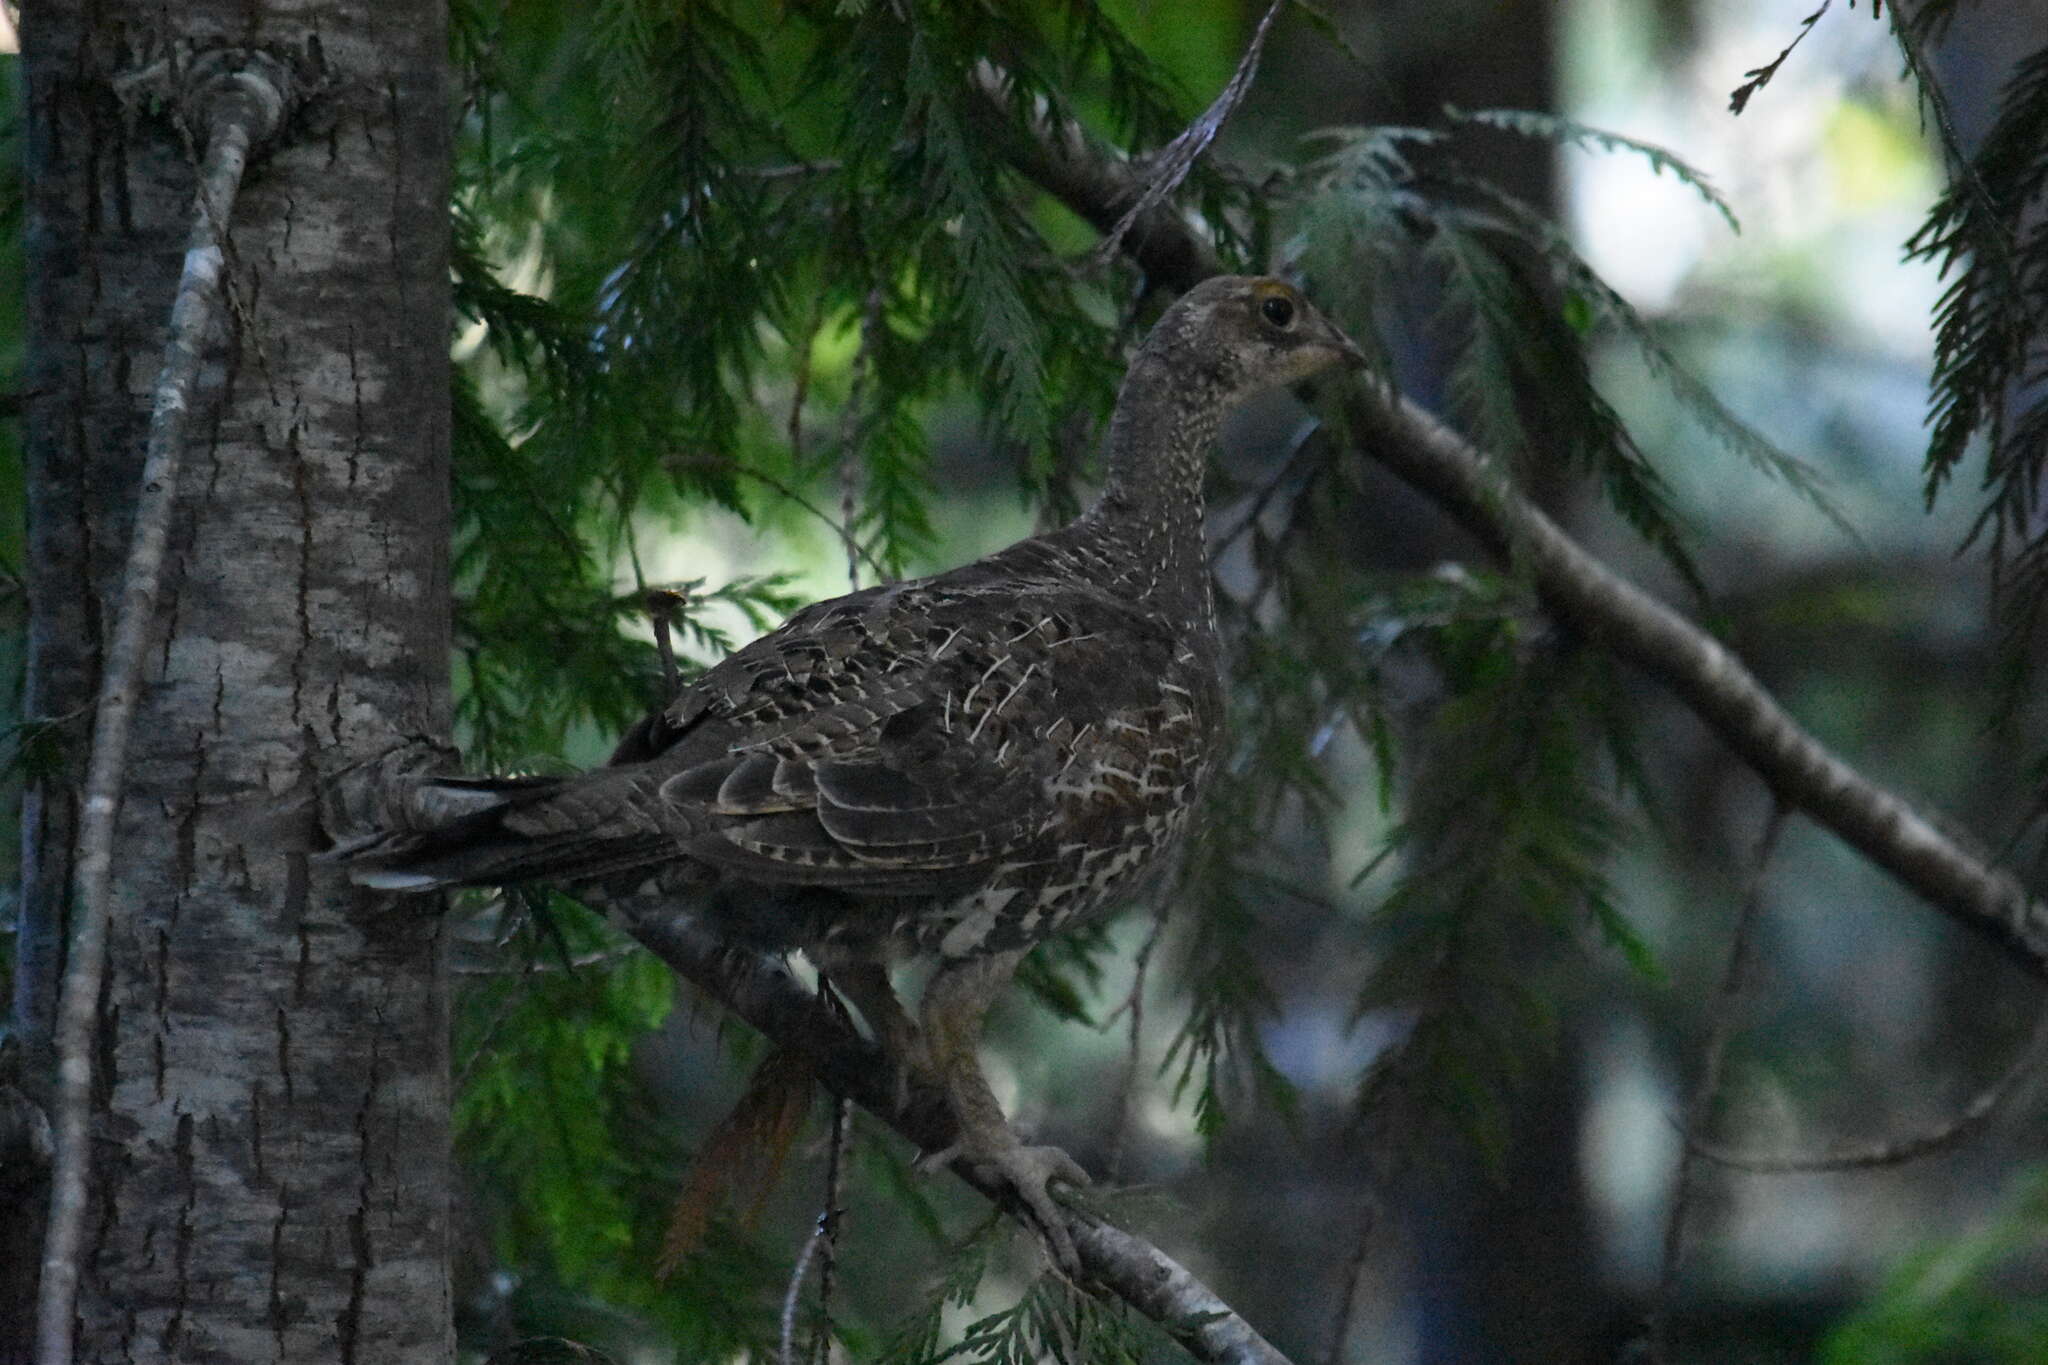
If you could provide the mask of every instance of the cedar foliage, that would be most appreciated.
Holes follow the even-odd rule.
[[[529,8],[460,4],[459,57],[467,82],[457,240],[458,306],[484,338],[456,393],[463,741],[481,765],[531,764],[619,729],[660,692],[651,649],[627,626],[644,591],[635,532],[721,509],[773,531],[829,531],[854,572],[896,576],[934,566],[931,421],[965,399],[1041,524],[1070,515],[1128,343],[1144,324],[1143,281],[1087,255],[1093,240],[1001,158],[991,122],[1025,126],[1044,109],[1138,153],[1165,145],[1201,102],[1130,41],[1108,5],[783,4],[772,20],[746,5],[605,2],[574,22]],[[1274,856],[1275,835],[1329,852],[1328,823],[1346,800],[1326,764],[1334,739],[1372,756],[1386,826],[1380,853],[1348,874],[1365,895],[1358,1012],[1410,1016],[1408,1036],[1357,1078],[1357,1099],[1386,1171],[1448,1132],[1500,1156],[1508,1095],[1551,1031],[1546,970],[1604,940],[1639,972],[1658,970],[1609,883],[1611,856],[1640,823],[1626,703],[1599,653],[1552,633],[1512,572],[1390,583],[1345,567],[1362,484],[1341,435],[1309,425],[1283,468],[1222,487],[1221,604],[1234,667],[1234,750],[1173,896],[1164,1081],[1210,1136],[1242,1105],[1290,1111],[1293,1091],[1261,1042],[1276,1000],[1261,972],[1261,904],[1275,894],[1317,898],[1320,881]],[[1845,526],[1816,474],[1726,409],[1543,214],[1461,166],[1459,140],[1476,127],[1642,159],[1738,227],[1711,184],[1666,151],[1541,113],[1449,110],[1437,127],[1334,129],[1260,183],[1210,159],[1182,190],[1231,268],[1295,267],[1361,337],[1424,327],[1448,346],[1450,411],[1501,463],[1503,483],[1564,472],[1587,481],[1698,595],[1707,592],[1663,478],[1594,379],[1593,346],[1630,345],[1708,435]],[[680,1178],[636,1129],[626,1046],[667,1004],[646,963],[627,952],[610,968],[510,974],[474,994],[470,1015],[506,1020],[480,1050],[464,1113],[474,1161],[517,1189],[497,1225],[502,1260],[660,1321],[693,1350],[765,1347],[783,1257],[719,1220],[665,1289],[646,1277],[666,1195]],[[1959,271],[1941,314],[1930,496],[1980,426],[1994,432],[1987,525],[2004,554],[2030,506],[2039,418],[2004,416],[2033,332],[2019,251],[1980,252],[2039,187],[2041,82],[2022,77],[2011,112],[1914,243]],[[926,1307],[891,1325],[842,1306],[808,1325],[887,1361],[1064,1359],[1157,1353],[1116,1316],[1045,1281],[947,1339],[939,1313],[975,1304],[995,1247],[988,1227],[955,1252]],[[1119,940],[1098,928],[1046,946],[1023,974],[1029,993],[1057,1017],[1087,1019]],[[759,630],[796,601],[772,577],[691,586],[682,625],[700,661],[732,645],[729,606]],[[1385,670],[1421,665],[1440,678],[1444,696],[1420,724],[1391,714]],[[913,1182],[881,1180],[939,1247],[946,1221]],[[550,897],[557,950],[602,942],[602,930]],[[2038,543],[2027,541],[2015,591],[2039,596]],[[1008,77],[998,97],[976,78],[988,62]]]
[[[1087,258],[1090,237],[998,157],[990,120],[1024,124],[1044,108],[1138,151],[1166,143],[1196,104],[1098,6],[786,5],[772,25],[741,5],[646,6],[612,0],[573,28],[521,10],[465,9],[459,50],[470,93],[457,217],[459,304],[484,337],[458,396],[463,741],[482,764],[531,763],[657,699],[652,651],[622,629],[645,583],[621,590],[618,564],[637,570],[636,529],[717,506],[769,528],[850,513],[848,560],[894,575],[930,564],[930,418],[966,397],[1042,521],[1072,509],[1073,448],[1090,451],[1139,318],[1127,304],[1140,280]],[[1583,799],[1608,778],[1584,729],[1601,670],[1577,648],[1532,640],[1526,589],[1487,573],[1454,587],[1379,583],[1343,567],[1360,484],[1342,439],[1311,428],[1284,469],[1221,494],[1239,518],[1218,549],[1236,685],[1235,749],[1173,901],[1166,1082],[1210,1135],[1243,1103],[1286,1111],[1293,1093],[1261,1042],[1276,1003],[1260,972],[1260,899],[1316,885],[1270,853],[1276,827],[1317,832],[1343,800],[1324,763],[1333,739],[1363,746],[1379,762],[1397,884],[1371,911],[1370,938],[1382,944],[1358,1008],[1397,1011],[1425,1001],[1411,1040],[1358,1082],[1367,1108],[1427,1094],[1453,1130],[1497,1148],[1502,1090],[1540,1039],[1541,981],[1516,971],[1520,941],[1538,931],[1578,953],[1586,928],[1647,957],[1607,887],[1603,862],[1625,819],[1620,801]],[[1442,128],[1336,130],[1314,156],[1260,185],[1206,161],[1185,188],[1234,268],[1266,270],[1275,241],[1363,337],[1412,322],[1382,312],[1404,280],[1436,281],[1458,415],[1518,473],[1562,458],[1695,584],[1686,542],[1659,475],[1592,380],[1587,338],[1609,328],[1638,345],[1709,429],[1806,497],[1821,496],[1811,474],[1721,409],[1543,216],[1458,167],[1455,139],[1474,123],[1641,155],[1721,207],[1710,186],[1669,154],[1538,114],[1448,114]],[[483,1052],[465,1114],[483,1167],[512,1174],[525,1214],[500,1228],[501,1254],[707,1338],[687,1295],[622,1286],[623,1266],[655,1264],[643,1233],[676,1178],[598,1158],[574,1128],[520,1117],[516,1077],[559,1072],[516,1022]],[[566,1106],[629,1149],[618,1037],[657,1012],[631,955],[610,970],[631,1009],[587,970],[509,975],[478,998],[582,1037],[597,1075]],[[1427,658],[1457,694],[1436,720],[1467,751],[1435,802],[1407,796],[1380,669],[1395,654]],[[1054,1309],[1030,1296],[943,1346],[927,1316],[886,1357],[1004,1359],[1058,1342]],[[1117,939],[1096,929],[1046,947],[1024,976],[1032,995],[1060,1016],[1084,1016]],[[722,599],[762,625],[789,602],[772,579],[694,586],[684,613],[701,658],[726,646],[707,610]],[[600,1272],[588,1249],[593,1214],[621,1255]],[[975,79],[986,61],[1009,77],[999,97]],[[1460,783],[1501,796],[1475,816]],[[1533,781],[1487,782],[1501,761]],[[513,289],[512,267],[545,287]]]

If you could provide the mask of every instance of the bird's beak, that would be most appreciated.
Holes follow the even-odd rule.
[[[1356,370],[1370,367],[1370,359],[1364,350],[1346,334],[1326,319],[1322,319],[1329,344],[1337,353],[1343,365],[1348,369]]]

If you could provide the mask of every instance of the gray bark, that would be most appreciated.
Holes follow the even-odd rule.
[[[25,812],[23,914],[15,1008],[32,1096],[48,1101],[55,988],[62,970],[89,710],[126,552],[151,396],[191,215],[194,153],[162,112],[121,110],[112,78],[144,59],[223,42],[308,55],[312,39],[334,85],[273,156],[252,166],[228,236],[229,321],[210,341],[195,396],[157,618],[128,755],[94,1080],[92,1194],[77,1311],[78,1360],[287,1361],[449,1359],[446,996],[439,924],[353,890],[307,857],[322,841],[310,795],[321,772],[380,753],[402,734],[446,731],[447,373],[445,16],[440,1],[346,6],[275,0],[260,9],[212,0],[171,7],[123,2],[33,7],[26,18],[31,639],[27,715],[54,721],[57,762],[32,783]],[[29,1338],[26,1276],[0,1280],[0,1359]],[[10,1227],[0,1261],[34,1266]]]

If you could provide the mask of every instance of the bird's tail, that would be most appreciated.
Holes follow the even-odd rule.
[[[537,880],[572,882],[603,877],[674,857],[676,834],[655,824],[650,799],[658,801],[648,782],[627,770],[604,769],[569,777],[427,778],[410,794],[405,827],[385,830],[330,855],[345,865],[354,883],[382,890],[415,891]]]

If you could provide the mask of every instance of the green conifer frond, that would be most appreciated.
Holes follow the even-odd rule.
[[[1676,181],[1691,190],[1718,213],[1733,232],[1740,233],[1740,224],[1731,207],[1705,174],[1658,145],[1594,127],[1560,115],[1538,111],[1505,108],[1469,111],[1447,106],[1445,115],[1452,124],[1488,127],[1555,144],[1634,154],[1643,158],[1657,175],[1669,173]]]
[[[1423,256],[1444,271],[1451,297],[1467,310],[1466,329],[1450,373],[1449,388],[1453,404],[1489,448],[1529,457],[1553,455],[1598,478],[1611,506],[1698,592],[1705,593],[1666,485],[1596,386],[1581,341],[1563,313],[1538,291],[1522,263],[1499,248],[1488,219],[1463,214],[1439,216]]]
[[[1042,1273],[1013,1305],[981,1316],[964,1326],[959,1342],[934,1354],[889,1354],[886,1365],[942,1365],[947,1361],[979,1362],[983,1365],[1142,1365],[1164,1359],[1185,1359],[1184,1353],[1152,1325],[1133,1318],[1124,1304],[1105,1301],[1084,1293],[1063,1276]]]
[[[1961,463],[1972,436],[1986,434],[1990,447],[1984,485],[1992,495],[1974,535],[1989,531],[1995,553],[2026,536],[2048,447],[2040,441],[2041,423],[2014,422],[2014,416],[2041,409],[2042,398],[2026,394],[2040,379],[2031,341],[2039,330],[2043,279],[2048,279],[2048,234],[2037,219],[2048,190],[2048,46],[2020,61],[2000,101],[1998,117],[1953,184],[1936,202],[1926,222],[1908,243],[1908,257],[1933,262],[1948,283],[1937,304],[1926,490],[1930,503]]]
[[[535,1258],[550,1260],[566,1284],[611,1292],[619,1290],[622,1253],[637,1243],[643,1214],[660,1215],[647,1193],[670,1178],[659,1172],[664,1157],[653,1129],[636,1119],[639,1088],[626,1072],[632,1042],[667,1016],[674,978],[645,952],[627,951],[603,965],[540,971],[516,970],[522,955],[539,966],[564,955],[615,945],[616,938],[588,913],[559,896],[549,897],[544,916],[560,948],[534,937],[539,921],[532,913],[516,917],[514,938],[502,950],[515,968],[502,976],[481,979],[463,993],[456,1051],[467,1078],[455,1117],[467,1149],[490,1170],[505,1195],[500,1225],[515,1263]],[[651,1257],[659,1240],[643,1246]]]
[[[1585,725],[1591,695],[1605,688],[1600,660],[1581,648],[1530,630],[1527,617],[1504,612],[1500,585],[1475,579],[1439,585],[1434,602],[1389,603],[1400,613],[1399,647],[1426,651],[1449,691],[1430,724],[1429,761],[1373,869],[1398,859],[1397,879],[1373,915],[1380,956],[1356,1004],[1359,1014],[1391,1012],[1409,1018],[1408,1036],[1377,1059],[1359,1091],[1361,1108],[1388,1140],[1414,1151],[1438,1124],[1456,1132],[1496,1163],[1504,1150],[1506,1102],[1554,1032],[1544,962],[1575,953],[1582,928],[1589,924],[1640,971],[1655,970],[1648,948],[1618,907],[1606,871],[1628,827],[1598,767],[1599,747]]]
[[[1591,321],[1609,324],[1633,343],[1654,378],[1663,383],[1684,409],[1714,441],[1766,476],[1782,483],[1819,512],[1845,537],[1861,545],[1861,536],[1827,491],[1825,476],[1810,463],[1784,451],[1728,409],[1713,391],[1686,367],[1657,334],[1651,323],[1592,269],[1558,225],[1483,179],[1459,176],[1452,182],[1485,204],[1542,256],[1567,298],[1586,304]]]
[[[1441,134],[1415,129],[1326,130],[1317,136],[1336,145],[1311,165],[1297,186],[1303,221],[1320,225],[1349,219],[1372,229],[1353,228],[1342,240],[1359,251],[1347,262],[1327,245],[1310,259],[1319,276],[1376,278],[1351,290],[1369,308],[1381,297],[1396,297],[1405,274],[1422,269],[1443,286],[1436,324],[1450,332],[1455,354],[1447,385],[1452,406],[1483,444],[1525,460],[1553,456],[1597,478],[1610,504],[1697,589],[1700,583],[1666,485],[1593,381],[1584,338],[1572,323],[1568,296],[1553,297],[1554,284],[1534,275],[1537,263],[1583,283],[1594,278],[1554,231],[1533,231],[1541,216],[1505,196],[1459,169]],[[1799,475],[1795,463],[1766,457],[1768,443],[1723,430],[1733,422],[1713,426],[1716,433],[1771,470]],[[1422,165],[1405,153],[1410,145],[1432,146],[1431,165]],[[1674,363],[1660,371],[1668,382],[1693,390]],[[1701,402],[1702,419],[1712,422],[1715,407]],[[1602,285],[1602,304],[1622,302]],[[1795,486],[1811,490],[1810,475]]]
[[[1907,245],[1907,257],[1932,263],[1946,284],[1934,308],[1934,344],[1924,489],[1929,507],[1979,441],[1986,451],[1981,487],[1986,499],[1964,542],[1987,545],[2001,618],[2007,703],[2023,698],[2031,672],[2032,647],[2048,600],[2048,535],[2041,516],[2041,486],[2048,463],[2048,368],[2043,362],[2040,338],[2048,318],[2048,233],[2048,44],[2021,59],[2000,95],[1995,118],[1973,153],[1964,153],[1944,95],[1928,69],[1922,49],[1948,20],[1953,7],[1937,4],[1907,21],[1894,14],[1893,30],[1934,119],[1950,163],[1951,182]]]

